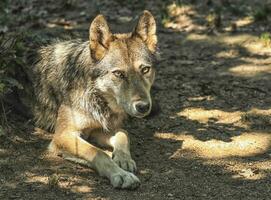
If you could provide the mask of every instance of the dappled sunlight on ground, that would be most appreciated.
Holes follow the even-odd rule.
[[[206,141],[202,141],[194,138],[193,136],[188,133],[183,134],[163,133],[156,133],[155,137],[166,139],[173,139],[178,141],[182,141],[182,147],[175,152],[170,158],[178,158],[181,152],[185,150],[189,150],[196,153],[199,156],[205,158],[217,158],[236,157],[234,156],[241,157],[245,157],[257,155],[264,153],[269,150],[271,143],[271,134],[262,132],[256,132],[254,133],[243,133],[239,136],[235,136],[231,138],[232,142],[226,142],[214,139]]]
[[[177,118],[179,117],[200,123],[203,126],[190,130],[185,130],[178,132],[156,132],[154,136],[159,139],[179,141],[179,148],[168,156],[169,159],[177,160],[181,160],[185,158],[186,152],[190,152],[189,156],[195,157],[195,159],[203,159],[205,164],[208,166],[218,166],[224,169],[226,173],[231,173],[231,178],[238,180],[258,180],[263,179],[269,176],[271,169],[271,164],[270,155],[266,157],[271,148],[271,134],[268,128],[271,126],[271,109],[263,109],[253,108],[245,112],[243,111],[234,111],[232,112],[216,109],[193,108],[186,108],[176,114],[177,116],[171,118]],[[208,134],[212,127],[218,130],[217,134],[224,134],[229,136],[230,141],[225,141],[212,138],[204,141],[195,136],[193,130],[201,134]],[[237,126],[241,131],[239,135],[232,135],[231,128],[227,129],[222,128],[227,125],[228,126],[232,126],[232,130],[236,129]],[[255,162],[250,163],[245,160],[248,159],[256,159]]]
[[[27,178],[26,182],[29,183],[36,183],[36,182],[45,184],[46,185],[50,184],[49,183],[48,178],[47,176],[43,176],[39,175],[29,172],[25,172],[25,175]]]
[[[203,161],[205,165],[212,166],[219,166],[223,167],[224,170],[231,173],[231,177],[235,180],[260,180],[266,178],[267,178],[270,173],[271,169],[271,160],[266,158],[264,159],[259,159],[254,162],[247,163],[246,160],[238,158],[233,157],[233,158],[220,159],[206,160]]]
[[[240,77],[250,78],[254,80],[264,78],[266,80],[271,73],[271,63],[270,56],[266,56],[271,54],[271,48],[264,46],[264,43],[258,37],[248,34],[223,34],[216,36],[210,36],[198,34],[189,34],[184,41],[188,43],[197,42],[199,47],[204,48],[208,42],[208,46],[213,45],[217,47],[221,46],[222,48],[218,51],[214,53],[215,60],[210,62],[210,66],[215,65],[217,69],[219,75],[221,76],[230,75]],[[225,62],[231,60],[230,66],[225,66]],[[227,70],[224,68],[227,67]]]
[[[249,34],[238,34],[232,35],[228,34],[224,34],[216,37],[217,41],[216,39],[217,42],[221,42],[225,44],[231,45],[236,44],[242,44],[244,45],[247,41],[247,43],[252,41],[253,40],[257,39],[258,38],[254,36]]]
[[[193,157],[196,159],[204,159],[203,163],[207,166],[218,166],[224,169],[225,173],[230,173],[233,179],[254,180],[258,180],[266,178],[270,174],[271,168],[271,162],[270,158],[266,158],[262,160],[255,159],[256,162],[250,163],[243,160],[246,159],[250,159],[259,156],[263,155],[270,150],[271,144],[271,134],[266,132],[252,132],[250,133],[243,133],[239,136],[235,136],[231,138],[231,142],[226,142],[214,139],[206,141],[202,141],[197,139],[188,133],[179,134],[169,133],[156,133],[155,137],[162,139],[180,141],[180,147],[176,151],[169,155],[168,159],[178,160],[182,161],[186,157],[185,152],[190,152],[188,157]]]
[[[175,140],[182,141],[182,148],[177,150],[172,156],[175,157],[183,150],[190,150],[202,157],[209,158],[221,158],[237,156],[242,157],[257,155],[267,152],[270,148],[271,144],[271,135],[269,132],[265,132],[265,128],[268,128],[271,124],[271,118],[269,117],[271,113],[271,109],[264,110],[258,109],[252,109],[246,112],[237,111],[233,112],[228,112],[216,109],[209,110],[201,108],[187,108],[176,114],[179,116],[191,120],[196,121],[204,125],[195,131],[201,131],[202,128],[208,131],[208,127],[216,125],[222,125],[229,124],[236,128],[237,127],[244,128],[240,135],[234,136],[230,138],[231,140],[227,142],[215,139],[211,139],[206,141],[202,141],[194,137],[192,132],[187,131],[179,133],[156,133],[155,136],[159,138],[168,139],[170,138]],[[231,129],[223,130],[222,129],[218,131],[223,131],[223,134],[230,135]],[[205,135],[205,132],[201,133]]]
[[[205,125],[202,129],[205,127],[208,128],[215,125],[223,125],[228,124],[234,127],[246,128],[240,135],[232,137],[230,142],[226,142],[214,139],[206,141],[202,141],[195,138],[188,132],[182,133],[179,135],[171,133],[156,133],[156,137],[163,138],[167,138],[171,137],[177,140],[182,140],[183,142],[182,149],[188,149],[194,151],[201,156],[209,158],[220,158],[234,156],[250,156],[260,154],[265,152],[270,149],[271,141],[271,134],[268,132],[264,132],[265,128],[270,127],[271,123],[270,113],[271,115],[271,109],[265,110],[256,109],[252,109],[246,112],[237,111],[233,112],[228,112],[216,109],[208,110],[201,108],[187,108],[176,114],[177,116],[184,117],[190,120],[196,121]],[[231,129],[223,130],[219,128],[219,132],[223,131],[223,134],[230,135]],[[252,128],[256,128],[256,130],[260,130],[262,131],[249,130]],[[204,134],[205,132],[201,133]]]
[[[238,111],[232,112],[228,112],[216,109],[212,109],[194,108],[187,108],[177,113],[177,116],[184,117],[187,119],[191,120],[195,120],[199,122],[200,123],[206,123],[211,122],[219,124],[230,124],[236,126],[236,127],[251,128],[256,125],[262,125],[262,128],[271,126],[271,109],[261,109],[253,108],[245,112]]]
[[[241,162],[237,163],[234,167],[230,165],[229,165],[225,168],[229,171],[235,172],[232,176],[232,178],[237,179],[256,180],[262,179],[267,177],[268,173],[271,169],[271,162],[270,160],[267,160],[263,161],[257,161],[259,162],[251,165],[250,166]],[[265,167],[268,166],[270,167]]]
[[[252,18],[250,17],[245,17],[238,19],[233,23],[235,23],[237,27],[241,27],[250,25],[254,22]]]
[[[179,116],[182,116],[187,118],[191,120],[196,120],[202,123],[206,123],[211,119],[212,119],[217,123],[224,123],[229,124],[238,122],[241,118],[241,113],[240,111],[234,112],[230,112],[222,111],[217,109],[211,110],[206,110],[202,108],[187,108],[182,111],[176,114]]]
[[[267,66],[259,65],[261,66],[257,65],[245,64],[246,65],[241,65],[234,67],[233,67],[229,70],[233,75],[247,77],[253,77],[258,75],[262,73],[266,73],[271,74],[271,65],[265,65]]]
[[[77,22],[71,21],[67,21],[63,18],[61,19],[59,19],[46,23],[46,27],[49,28],[55,28],[61,26],[65,29],[67,29],[67,30],[76,28],[77,24],[78,26]]]
[[[193,22],[194,18],[194,17],[198,18],[199,13],[197,13],[195,9],[192,5],[176,4],[176,2],[169,4],[166,8],[166,9],[168,16],[162,20],[163,23],[166,28],[171,28],[177,30],[183,30],[187,31],[198,30],[204,30],[205,28],[203,25],[197,24]]]
[[[79,193],[85,193],[92,192],[93,190],[92,186],[89,184],[87,180],[82,180],[82,178],[80,177],[74,177],[70,178],[70,176],[66,174],[65,174],[54,175],[56,176],[59,176],[59,180],[58,181],[57,186],[64,189],[68,189],[70,188],[72,192]],[[49,181],[50,180],[52,179],[54,181],[53,177],[49,177]]]
[[[204,43],[208,43],[209,46],[211,44],[216,45],[223,45],[232,49],[236,47],[242,48],[246,49],[249,53],[253,53],[261,55],[268,53],[271,53],[271,49],[267,47],[264,47],[262,43],[260,41],[259,37],[248,34],[243,33],[237,34],[232,35],[232,34],[225,33],[214,36],[205,35],[194,33],[190,33],[186,38],[187,41],[196,41]],[[221,51],[217,52],[217,57],[220,57],[221,52],[219,52]],[[229,49],[225,49],[223,50],[227,50]]]

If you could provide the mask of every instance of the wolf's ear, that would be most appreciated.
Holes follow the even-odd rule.
[[[153,53],[155,52],[157,43],[156,27],[156,23],[155,20],[153,16],[149,11],[145,10],[144,10],[142,15],[140,17],[137,25],[133,33],[134,36],[139,36],[145,43],[150,51]]]
[[[90,43],[89,44],[91,52],[91,56],[95,61],[99,60],[103,58],[105,53],[107,50],[112,39],[112,34],[110,30],[106,20],[103,15],[98,15],[93,21],[90,26],[89,33],[89,39]]]

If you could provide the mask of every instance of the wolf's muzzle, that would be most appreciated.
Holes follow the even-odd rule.
[[[150,108],[150,103],[142,101],[139,101],[134,103],[135,110],[139,113],[143,115],[149,112]]]

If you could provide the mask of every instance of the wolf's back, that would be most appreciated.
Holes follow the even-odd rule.
[[[72,90],[75,84],[76,80],[80,78],[78,63],[84,63],[85,55],[89,55],[89,51],[87,47],[87,43],[83,43],[80,41],[68,41],[66,42],[60,42],[41,48],[39,52],[39,57],[37,62],[34,68],[34,86],[35,98],[34,115],[37,125],[47,130],[52,131],[54,128],[57,117],[57,113],[60,105],[65,102],[70,98],[69,91]]]
[[[35,95],[34,106],[34,115],[35,121],[38,126],[47,130],[52,131],[54,127],[57,116],[57,111],[60,105],[54,90],[53,85],[57,83],[54,71],[53,69],[56,69],[55,63],[54,59],[56,59],[54,54],[55,48],[52,44],[51,46],[43,47],[39,52],[39,57],[37,62],[34,68],[34,91]]]

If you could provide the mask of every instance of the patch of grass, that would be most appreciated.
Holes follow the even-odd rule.
[[[9,21],[10,20],[8,16],[9,11],[8,8],[8,0],[4,0],[0,1],[0,34],[7,31],[8,29],[7,24]]]
[[[268,18],[268,16],[271,10],[268,5],[265,5],[261,6],[255,9],[255,11],[253,13],[253,17],[254,21],[266,21]]]
[[[161,22],[163,26],[167,26],[165,25],[171,21],[171,20],[170,16],[168,12],[167,4],[165,2],[162,6],[161,11]]]
[[[246,7],[238,5],[230,5],[228,8],[228,9],[233,15],[238,16],[244,16],[246,12]]]
[[[165,25],[167,24],[171,21],[170,17],[166,14],[163,14],[161,17],[161,22],[163,26],[167,26]]]
[[[210,12],[210,14],[208,14],[206,18],[207,24],[208,26],[213,28],[217,28],[221,27],[221,16],[220,11],[216,11],[218,12]]]
[[[58,185],[59,179],[60,177],[56,174],[54,174],[48,177],[48,183],[49,187],[54,188],[56,188]]]
[[[183,15],[189,16],[190,15],[189,13],[191,9],[192,4],[184,3],[183,1],[179,0],[180,1],[175,1],[171,2],[165,1],[162,3],[161,10],[161,21],[163,26],[165,26],[171,22],[175,23],[178,18]]]
[[[260,37],[260,41],[263,43],[264,47],[271,47],[271,34],[267,32],[263,33],[262,33]]]

